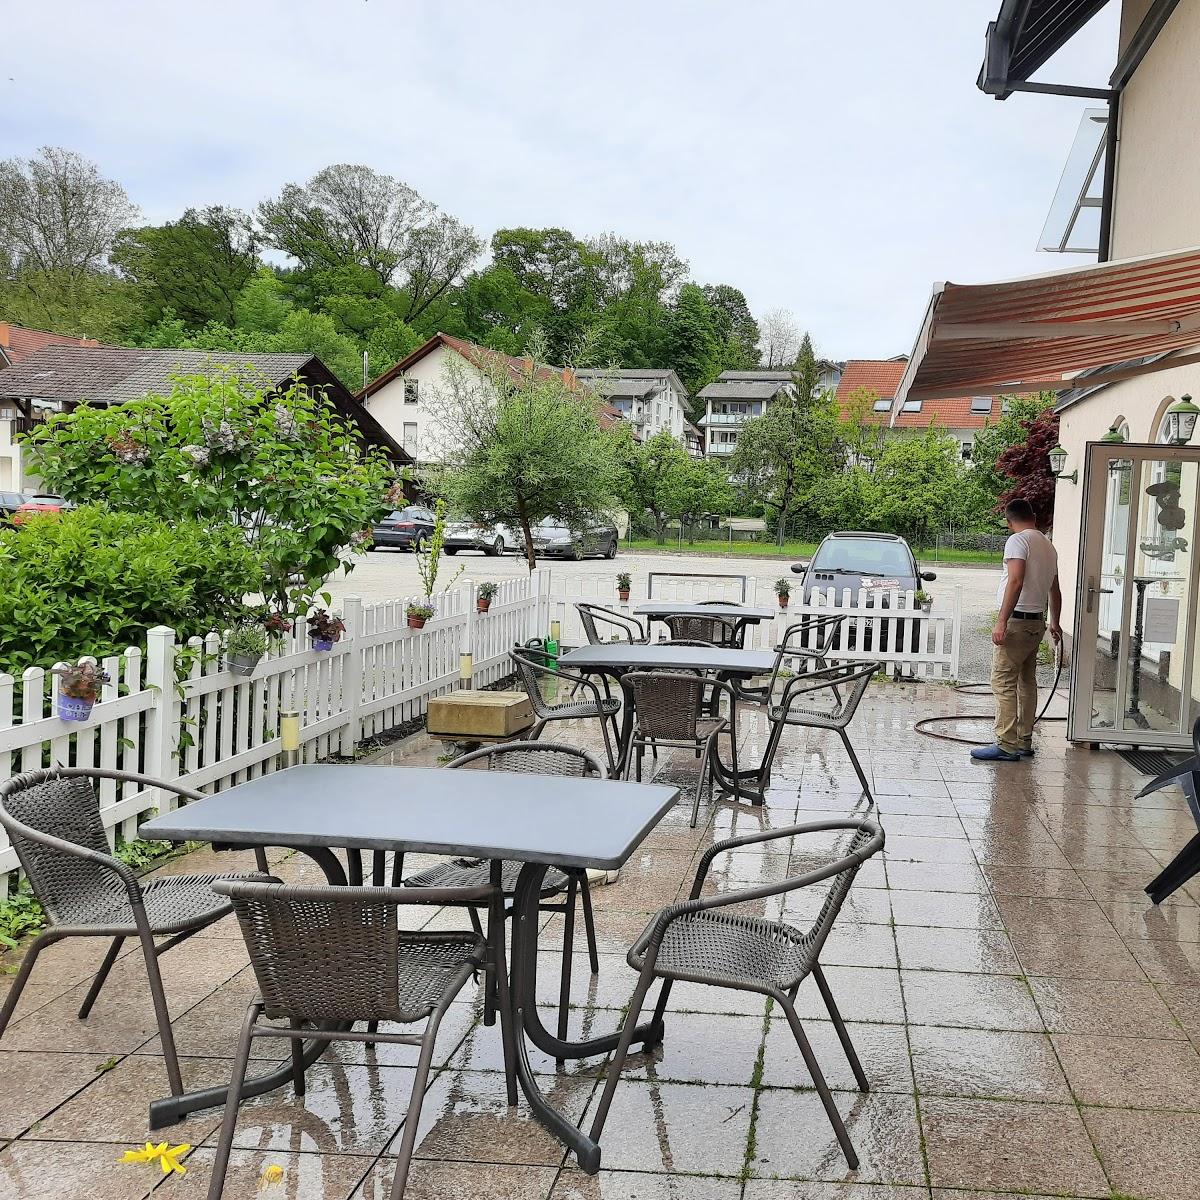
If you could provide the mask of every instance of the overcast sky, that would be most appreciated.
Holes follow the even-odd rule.
[[[361,162],[398,177],[487,237],[502,226],[565,226],[581,236],[604,232],[674,242],[698,282],[741,286],[756,314],[787,307],[827,357],[887,357],[910,349],[934,281],[971,282],[1066,267],[1078,259],[1033,250],[1086,101],[1020,94],[1001,104],[975,89],[986,27],[1000,0],[453,0],[156,0],[50,0],[8,7],[0,42],[0,157],[31,154],[44,143],[74,148],[121,182],[149,221],[172,219],[188,206],[221,203],[251,209],[260,199],[332,162]],[[1041,74],[1058,82],[1103,84],[1114,62],[1116,5],[1112,5]]]

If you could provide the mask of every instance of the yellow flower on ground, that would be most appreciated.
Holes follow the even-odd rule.
[[[125,1163],[159,1163],[165,1176],[174,1173],[185,1176],[187,1168],[178,1161],[179,1157],[189,1152],[193,1148],[188,1143],[170,1147],[166,1142],[155,1145],[147,1142],[141,1150],[128,1150],[123,1153],[121,1161]]]
[[[283,1182],[285,1175],[283,1167],[278,1164],[269,1164],[262,1170],[259,1180],[258,1190],[262,1192]]]

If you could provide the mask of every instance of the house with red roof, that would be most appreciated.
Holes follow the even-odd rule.
[[[895,412],[893,403],[908,365],[907,355],[889,359],[847,360],[836,394],[841,414],[844,420],[855,406],[865,406],[864,420],[899,429],[924,429],[934,424],[958,442],[962,459],[970,459],[976,432],[1000,417],[1003,403],[1002,398],[989,396],[948,398],[920,401],[905,400]]]
[[[538,378],[560,377],[571,387],[585,388],[569,368],[535,364],[531,358],[512,356],[439,332],[370,382],[357,395],[366,410],[420,463],[443,461],[454,432],[446,428],[446,400],[454,384],[453,373],[464,368],[466,385],[479,389],[481,401],[493,392],[489,374],[499,367],[517,381],[534,370]],[[601,426],[610,427],[624,420],[621,412],[600,398],[596,398]]]

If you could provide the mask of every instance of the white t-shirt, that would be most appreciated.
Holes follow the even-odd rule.
[[[1054,546],[1046,536],[1034,529],[1026,529],[1008,536],[1004,550],[1004,570],[997,594],[997,606],[1002,605],[1009,578],[1008,562],[1017,558],[1026,562],[1023,584],[1015,609],[1022,612],[1046,613],[1051,587],[1058,573],[1058,557]]]

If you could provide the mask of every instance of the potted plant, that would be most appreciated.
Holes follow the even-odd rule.
[[[629,600],[631,587],[631,575],[627,572],[619,572],[616,577],[616,583],[618,594],[620,601],[625,602]]]
[[[787,609],[790,598],[791,582],[785,578],[778,578],[774,584],[774,589],[781,609]]]
[[[272,641],[280,641],[286,636],[293,632],[294,624],[292,618],[283,612],[276,611],[268,614],[264,621],[264,629],[268,638]]]
[[[268,648],[268,635],[264,626],[248,621],[243,621],[235,625],[228,633],[225,640],[225,661],[227,669],[237,675],[250,676]]]
[[[94,704],[98,698],[102,686],[110,681],[110,675],[91,660],[84,660],[77,664],[56,668],[53,673],[59,676],[59,688],[56,698],[56,711],[59,718],[65,721],[83,722],[89,718]]]
[[[426,622],[434,616],[435,610],[430,603],[417,603],[408,605],[406,612],[408,628],[417,629],[423,628]]]
[[[476,604],[477,612],[482,613],[488,612],[491,603],[497,591],[498,585],[492,581],[484,581],[478,586]]]
[[[319,651],[330,651],[346,628],[342,619],[325,609],[318,609],[306,619],[313,649]]]
[[[932,596],[920,588],[914,593],[914,604],[922,611],[927,613],[931,610],[932,600]]]

